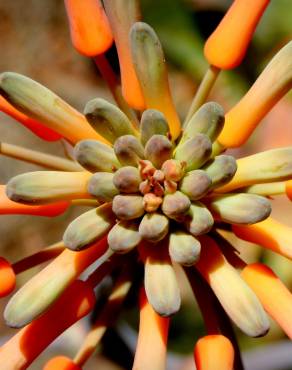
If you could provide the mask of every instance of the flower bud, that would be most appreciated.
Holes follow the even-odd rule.
[[[115,217],[111,209],[111,204],[106,204],[94,209],[86,212],[81,215],[72,221],[68,226],[63,236],[63,240],[66,247],[72,250],[81,250],[90,246],[94,242],[102,238],[109,230],[115,222]]]
[[[124,135],[117,139],[114,144],[114,150],[116,155],[121,163],[125,166],[133,166],[137,167],[139,163],[144,157],[144,149],[142,145],[138,139],[134,136],[130,135]]]
[[[180,141],[180,145],[189,139],[193,138],[199,133],[206,135],[212,142],[216,140],[222,129],[225,121],[223,108],[219,104],[215,102],[207,102],[200,107],[194,114],[188,122],[183,132],[183,135]]]
[[[92,172],[96,172],[100,171],[105,172],[112,172],[121,166],[112,148],[96,140],[81,140],[74,148],[74,156],[76,159],[83,167]]]
[[[174,219],[178,219],[179,220],[189,209],[191,205],[191,203],[189,199],[186,195],[179,191],[177,191],[172,194],[167,194],[163,199],[162,208],[163,214],[164,212],[167,217]]]
[[[145,146],[145,155],[148,160],[158,169],[160,168],[165,161],[171,158],[173,149],[172,144],[165,136],[161,135],[153,135],[148,141]]]
[[[188,196],[190,200],[196,200],[202,198],[209,190],[211,186],[212,182],[210,178],[206,172],[202,170],[195,170],[188,172],[183,178],[179,187],[180,191],[181,191]]]
[[[102,202],[110,202],[118,193],[119,195],[119,191],[113,182],[114,174],[106,172],[97,172],[91,177],[88,183],[88,192]]]
[[[192,203],[189,209],[188,213],[184,218],[184,224],[189,232],[194,236],[202,235],[209,232],[213,226],[214,222],[212,215],[208,209],[201,203],[197,201]]]
[[[139,228],[139,233],[140,235],[143,239],[153,243],[158,242],[158,241],[163,239],[167,234],[169,229],[169,222],[168,218],[164,215],[154,212],[152,213],[146,213],[140,223]]]
[[[144,214],[143,197],[139,195],[117,195],[113,200],[113,202],[112,207],[113,211],[118,218],[124,220],[129,220],[137,218],[143,215]]]
[[[201,245],[199,241],[194,237],[188,233],[181,231],[170,232],[169,245],[169,254],[172,261],[186,266],[190,266],[196,263],[199,259],[200,255]]]
[[[210,140],[206,135],[202,134],[196,134],[194,138],[189,139],[182,144],[177,146],[175,153],[175,159],[186,162],[186,171],[190,171],[201,167],[210,157],[212,150],[212,144]]]
[[[237,164],[235,158],[231,156],[227,155],[220,155],[215,157],[212,161],[208,162],[203,168],[207,175],[211,178],[212,182],[211,187],[213,189],[219,186],[223,185],[227,183],[232,179],[236,172],[237,168]]]
[[[153,109],[148,109],[143,112],[141,119],[140,125],[141,139],[142,144],[145,145],[150,138],[154,135],[162,135],[167,136],[168,132],[169,134],[169,129],[168,124],[164,116],[160,111]]]
[[[154,212],[159,208],[162,203],[162,198],[158,196],[157,196],[153,193],[146,193],[143,198],[143,202],[144,208],[146,212]]]
[[[48,361],[43,369],[44,370],[81,370],[81,367],[80,367],[76,364],[70,358],[63,356],[57,356]]]
[[[139,191],[139,186],[141,182],[141,179],[139,171],[136,167],[128,166],[126,166],[116,171],[113,177],[113,183],[114,185],[120,192],[125,193],[135,193]]]
[[[177,182],[181,180],[184,175],[185,171],[185,162],[176,160],[174,159],[169,159],[163,163],[162,168],[161,168],[165,176],[166,180],[173,181]]]
[[[116,223],[110,231],[107,239],[110,247],[114,252],[119,253],[125,253],[129,251],[139,244],[141,240],[141,237],[138,231],[138,226],[137,222],[133,221],[120,221]]]
[[[16,276],[14,271],[11,265],[7,260],[2,257],[0,257],[0,298],[8,295],[14,290],[16,282]]]
[[[114,143],[120,136],[125,135],[135,135],[134,129],[131,123],[128,118],[119,108],[103,99],[97,98],[88,102],[85,107],[84,112],[85,116],[88,121],[92,126],[101,136],[106,138],[109,142]]]

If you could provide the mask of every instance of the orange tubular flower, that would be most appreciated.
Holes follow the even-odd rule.
[[[26,369],[39,354],[55,339],[65,330],[92,310],[95,302],[95,297],[91,286],[82,281],[76,280],[66,290],[51,308],[43,315],[25,327],[21,330],[0,348],[1,366],[4,370]]]
[[[65,3],[70,27],[70,31],[72,43],[78,52],[86,56],[95,56],[104,52],[109,49],[113,41],[111,30],[106,16],[101,3],[99,0],[65,0]]]
[[[5,185],[0,185],[0,214],[21,214],[41,216],[52,217],[58,216],[66,211],[70,205],[70,202],[66,201],[62,201],[43,205],[28,205],[15,202],[9,199],[6,194],[5,189]]]
[[[290,180],[286,182],[285,187],[287,197],[292,201],[292,180]]]
[[[77,365],[70,359],[64,356],[59,356],[50,360],[45,366],[43,370],[81,370],[81,368]]]
[[[244,240],[261,245],[263,247],[269,249],[286,257],[292,260],[292,247],[291,243],[292,237],[292,228],[288,226],[284,225],[270,217],[265,220],[261,222],[251,225],[233,225],[232,228],[235,235]]]
[[[292,296],[290,292],[270,268],[260,263],[255,263],[245,267],[242,272],[241,275],[256,294],[262,303],[265,309],[274,320],[278,323],[288,336],[292,340]]]
[[[228,338],[222,335],[208,335],[198,340],[196,344],[194,352],[194,356],[197,370],[233,370],[234,354],[234,350],[232,345]]]
[[[16,120],[21,123],[39,137],[44,140],[50,141],[54,141],[59,140],[62,136],[52,130],[48,128],[40,122],[36,121],[36,120],[29,117],[15,108],[4,99],[4,97],[0,96],[0,110],[10,116]]]
[[[169,323],[169,318],[163,318],[157,314],[147,300],[146,294],[144,289],[141,289],[140,298],[140,320],[139,333],[133,368],[133,370],[165,370],[167,340]]]
[[[265,9],[269,3],[269,0],[235,0],[222,20],[219,25],[208,39],[205,45],[204,52],[206,58],[210,64],[222,69],[231,69],[237,67],[241,62],[245,55],[248,46],[255,29]]]
[[[2,257],[0,257],[0,297],[3,297],[8,295],[14,290],[16,282],[16,278],[15,274],[11,265],[7,260]]]

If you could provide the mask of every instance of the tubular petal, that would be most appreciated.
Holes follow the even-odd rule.
[[[6,185],[0,185],[0,214],[23,214],[41,216],[51,217],[55,217],[63,213],[67,210],[71,203],[66,201],[61,201],[56,203],[52,203],[44,205],[27,205],[15,202],[9,199],[6,194]]]
[[[271,217],[261,222],[257,223],[253,225],[233,225],[232,228],[234,233],[240,238],[247,241],[258,244],[263,247],[269,249],[290,259],[292,259],[292,246],[291,242],[292,238],[292,228],[277,221]]]
[[[82,370],[81,367],[80,367],[73,362],[70,358],[63,356],[57,356],[48,361],[44,367],[43,370]]]
[[[206,58],[210,64],[223,69],[231,69],[237,67],[241,62],[244,57],[250,41],[257,25],[265,9],[269,3],[269,0],[235,0],[215,30],[208,39],[205,45],[204,52]]]
[[[111,0],[104,0],[104,4],[113,34],[118,53],[120,67],[121,71],[122,89],[123,96],[129,105],[134,108],[142,111],[145,107],[144,100],[139,81],[138,81],[133,64],[131,53],[129,35],[130,29],[133,24],[140,19],[140,15],[139,2],[136,0],[129,1]]]
[[[0,257],[0,298],[8,295],[14,290],[16,282],[16,278],[15,273],[11,265],[7,260],[2,257]]]
[[[92,310],[95,302],[95,296],[91,286],[85,282],[77,280],[72,283],[64,292],[50,309],[43,315],[22,329],[0,348],[0,355],[1,367],[6,370],[25,370],[42,351],[65,330]]]
[[[144,289],[141,289],[140,298],[140,319],[138,339],[134,362],[133,366],[133,370],[164,370],[166,363],[166,352],[169,323],[169,318],[162,318],[152,308],[147,299]]]
[[[278,323],[288,336],[292,339],[292,294],[271,269],[263,264],[255,263],[245,267],[241,273],[242,277],[256,294],[260,300],[268,314]]]
[[[70,31],[72,43],[78,52],[86,56],[94,56],[105,52],[111,46],[113,39],[109,24],[101,3],[100,0],[65,0],[65,4],[70,27]]]
[[[232,344],[229,339],[222,335],[208,335],[199,339],[195,346],[194,355],[197,370],[233,370],[234,354],[234,350]]]
[[[243,98],[226,114],[224,127],[218,138],[218,142],[224,147],[238,147],[245,143],[256,127],[265,116],[273,107],[290,89],[292,85],[292,41],[278,52],[266,67],[253,85]],[[253,4],[257,1],[251,0]]]
[[[10,116],[16,120],[21,123],[39,137],[44,140],[51,141],[55,141],[60,140],[62,136],[47,127],[40,122],[29,117],[15,108],[4,99],[4,97],[0,96],[0,110]]]

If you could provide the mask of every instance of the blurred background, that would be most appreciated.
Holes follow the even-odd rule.
[[[0,0],[0,71],[13,71],[24,74],[40,82],[55,92],[81,112],[87,101],[98,96],[113,100],[91,60],[79,55],[71,45],[63,1],[57,0]],[[184,118],[199,82],[208,66],[202,54],[204,42],[219,22],[230,4],[231,0],[141,0],[143,19],[154,27],[163,45],[169,67],[170,82],[174,100],[180,116]],[[291,39],[292,9],[292,0],[273,0],[269,5],[257,29],[242,65],[235,70],[221,73],[210,98],[222,104],[226,111],[242,97],[274,54]],[[75,209],[53,219],[24,216],[1,216],[0,227],[0,253],[13,262],[61,239],[65,226],[83,210]],[[183,308],[172,320],[169,342],[169,359],[167,369],[194,370],[192,353],[195,342],[204,332],[203,324],[195,302],[183,275],[179,273],[183,290]],[[118,322],[117,330],[111,330],[105,337],[95,356],[84,369],[130,369],[136,338],[137,313],[129,307]],[[238,333],[244,361],[248,370],[271,370],[292,369],[292,347],[274,323],[268,336],[260,339],[250,339]],[[268,115],[246,145],[239,150],[233,151],[237,157],[276,147],[292,145],[292,97],[290,92]],[[0,112],[0,129],[1,141],[20,145],[49,153],[64,155],[64,148],[61,142],[49,143],[42,141],[18,123]],[[292,287],[292,262],[249,243],[234,240],[235,245],[247,261],[264,260],[276,271],[290,288]],[[57,354],[73,355],[85,336],[90,318],[86,318],[62,335],[38,360],[30,369],[41,369],[47,358]],[[42,169],[37,166],[0,156],[0,183],[5,184],[11,177],[24,172]],[[292,205],[278,197],[273,211],[275,218],[292,225]],[[5,327],[1,317],[0,326],[0,343],[4,342],[14,331]],[[22,285],[29,277],[37,272],[37,268],[19,275],[18,285]],[[115,47],[108,52],[108,57],[118,74]],[[0,304],[1,313],[7,301],[3,299]]]

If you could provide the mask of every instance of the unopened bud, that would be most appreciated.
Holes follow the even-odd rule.
[[[189,199],[186,195],[179,191],[176,191],[176,192],[172,194],[168,194],[164,197],[162,205],[162,211],[170,218],[179,220],[189,209],[191,205],[191,203]]]
[[[146,144],[145,149],[145,155],[148,160],[158,169],[160,168],[165,161],[171,158],[172,154],[172,148],[173,150],[172,144],[165,136],[161,135],[153,135],[148,141]]]
[[[105,172],[97,172],[96,174],[92,175],[88,184],[88,192],[95,197],[100,201],[105,202],[110,202],[118,193],[119,195],[119,191],[115,186],[113,182],[114,174]]]
[[[138,195],[117,195],[113,200],[112,208],[117,217],[122,220],[129,220],[137,218],[143,215],[144,214],[143,197]]]
[[[190,266],[196,263],[200,257],[201,245],[199,241],[193,236],[186,232],[182,231],[175,231],[170,234],[169,243],[169,253],[172,261],[186,266]]]
[[[141,237],[138,231],[138,223],[134,221],[119,221],[110,231],[107,239],[110,247],[114,252],[121,253],[125,253],[129,251],[139,244],[141,240]]]
[[[163,163],[162,168],[161,168],[165,176],[166,180],[173,181],[177,182],[181,180],[184,175],[185,171],[185,166],[186,166],[185,162],[176,160],[174,159],[169,159]]]
[[[148,109],[143,112],[140,125],[141,139],[142,144],[145,145],[147,142],[152,136],[157,134],[166,136],[169,131],[169,128],[166,120],[164,116],[160,111],[153,109]]]
[[[114,151],[116,155],[120,162],[125,166],[133,166],[137,167],[139,163],[144,157],[144,148],[140,142],[135,136],[131,135],[125,135],[120,137],[115,141],[114,146]]]
[[[159,207],[162,203],[162,198],[157,196],[153,193],[148,193],[144,195],[143,200],[144,208],[146,212],[155,212]]]
[[[219,155],[214,158],[209,164],[209,162],[205,165],[204,170],[211,179],[212,183],[211,188],[213,189],[219,186],[223,185],[227,183],[232,179],[236,172],[237,166],[235,158],[231,156],[227,155]]]
[[[211,186],[212,182],[210,178],[205,171],[201,170],[194,170],[187,173],[182,180],[180,184],[180,190],[185,194],[192,200],[196,200],[202,198],[209,190]]]
[[[139,171],[136,167],[129,166],[125,166],[117,171],[116,172],[113,177],[113,183],[118,190],[123,193],[135,193],[139,191],[139,186],[141,182],[141,179]]]
[[[143,239],[152,242],[156,242],[162,239],[167,235],[169,227],[169,222],[168,218],[164,215],[157,213],[146,213],[143,218],[139,226],[139,233]]]
[[[184,220],[184,223],[187,229],[192,235],[196,236],[208,233],[211,229],[213,227],[214,221],[212,215],[208,209],[201,203],[197,201],[198,202],[193,202],[190,207],[187,215]]]

